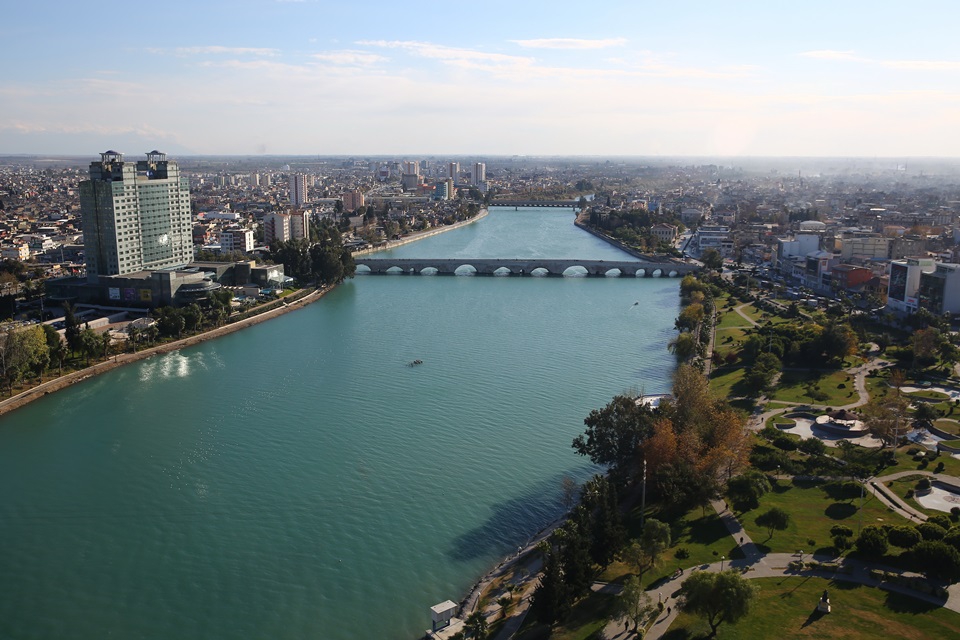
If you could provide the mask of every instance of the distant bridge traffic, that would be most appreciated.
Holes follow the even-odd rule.
[[[355,257],[355,264],[368,270],[358,270],[358,274],[367,273],[378,275],[400,274],[415,275],[449,275],[473,273],[477,275],[512,275],[527,276],[540,269],[539,274],[551,276],[562,276],[573,267],[582,267],[588,276],[600,277],[607,276],[638,277],[676,277],[699,270],[699,265],[670,260],[658,261],[627,261],[560,259],[411,259]]]

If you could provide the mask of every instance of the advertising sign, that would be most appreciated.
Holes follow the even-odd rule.
[[[110,287],[108,291],[109,297],[110,300],[114,300],[119,301],[120,299],[120,288]]]

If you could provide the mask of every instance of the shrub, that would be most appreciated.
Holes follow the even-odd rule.
[[[904,525],[891,527],[888,532],[888,540],[891,544],[900,548],[908,549],[913,547],[923,539],[920,531],[914,527]]]
[[[689,551],[685,547],[681,547],[676,550],[675,554],[675,558],[682,560],[689,558]]]
[[[778,448],[784,451],[795,451],[798,447],[798,442],[786,434],[780,433],[773,439],[772,443]]]
[[[881,557],[886,553],[888,546],[888,542],[886,533],[882,528],[875,525],[867,525],[861,532],[855,543],[858,550],[864,555],[870,557]]]
[[[916,489],[919,491],[924,491],[929,490],[931,486],[931,482],[929,478],[923,478],[916,483]]]
[[[937,524],[930,522],[925,522],[918,525],[916,528],[924,539],[928,541],[940,541],[946,536],[947,530]]]
[[[917,567],[930,578],[939,579],[952,583],[960,581],[960,553],[956,548],[939,541],[924,541],[917,545],[913,550],[912,554]]]

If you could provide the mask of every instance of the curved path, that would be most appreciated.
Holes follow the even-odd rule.
[[[870,575],[871,569],[913,577],[921,575],[886,566],[869,564],[857,559],[823,556],[780,553],[762,554],[723,501],[715,500],[712,504],[728,531],[744,552],[746,558],[690,567],[684,574],[668,578],[654,587],[665,607],[648,630],[645,639],[652,640],[663,636],[679,613],[674,599],[688,573],[698,571],[718,572],[722,569],[738,569],[747,579],[792,576],[805,576],[859,583],[867,586],[880,588],[922,600],[960,613],[960,584],[950,585],[947,590],[948,596],[945,600],[898,585],[877,580]],[[844,569],[844,573],[818,569],[791,570],[787,567],[791,561],[812,559],[824,562],[839,562]],[[613,639],[625,634],[625,623],[621,620],[612,620],[605,626],[603,638]],[[876,480],[888,480],[907,475],[914,475],[919,472],[900,472]],[[595,591],[614,592],[608,587],[602,589],[598,583],[593,586]]]

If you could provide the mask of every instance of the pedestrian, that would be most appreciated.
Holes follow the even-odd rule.
[[[743,536],[742,535],[740,538],[740,544],[742,547],[744,540]]]
[[[671,609],[672,610],[670,606],[668,606],[667,609],[668,617],[671,613]]]

